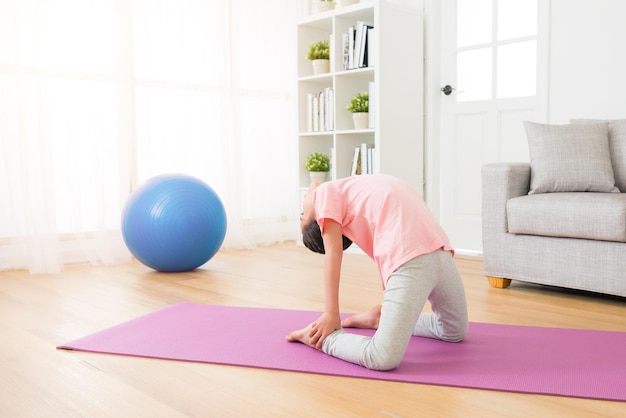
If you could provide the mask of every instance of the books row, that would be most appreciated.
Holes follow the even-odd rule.
[[[355,25],[348,28],[348,32],[342,35],[343,66],[343,70],[347,70],[366,67],[371,63],[373,64],[374,60],[372,54],[375,48],[373,46],[375,42],[375,32],[373,24],[365,21],[357,21]]]
[[[373,160],[375,148],[368,146],[365,142],[359,147],[355,147],[353,155],[353,159],[351,167],[350,175],[373,174]]]
[[[331,131],[335,129],[334,110],[334,106],[335,102],[334,97],[334,92],[332,88],[326,88],[325,90],[317,93],[311,93],[307,94],[307,105],[306,124],[308,132],[316,132]]]
[[[364,143],[354,148],[354,149],[350,171],[350,175],[374,174],[374,169],[373,164],[375,148]],[[330,165],[329,180],[333,180],[337,179],[336,164],[336,158],[335,149],[331,147],[329,154],[330,160]]]

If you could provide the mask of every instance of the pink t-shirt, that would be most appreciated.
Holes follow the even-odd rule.
[[[385,288],[390,276],[398,267],[417,256],[429,253],[438,249],[453,251],[448,237],[431,213],[420,195],[411,185],[397,178],[387,175],[360,175],[323,183],[315,190],[312,198],[322,233],[324,229],[324,221],[327,217],[341,224],[343,234],[349,238],[374,260],[377,265]]]

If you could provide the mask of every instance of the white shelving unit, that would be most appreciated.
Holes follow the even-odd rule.
[[[316,151],[328,154],[334,149],[334,164],[337,179],[350,176],[354,149],[364,143],[374,149],[373,168],[375,173],[388,173],[404,179],[422,193],[423,189],[423,1],[362,0],[351,6],[337,6],[334,10],[311,15],[300,19],[297,26],[298,63],[297,67],[298,113],[299,175],[300,197],[310,182],[304,163],[307,155]],[[356,25],[358,20],[373,23],[375,41],[370,44],[369,67],[348,70],[343,69],[342,34],[348,32],[349,27]],[[307,95],[322,92],[329,87],[334,93],[334,131],[309,132],[307,124]],[[373,128],[357,130],[353,128],[352,115],[346,108],[350,98],[359,91],[371,91],[373,99]],[[329,39],[331,46],[330,73],[314,76],[311,62],[305,59],[309,44],[322,39]]]

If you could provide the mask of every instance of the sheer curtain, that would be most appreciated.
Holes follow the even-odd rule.
[[[0,0],[0,253],[0,269],[28,268],[32,273],[55,272],[74,262],[113,263],[130,260],[120,232],[120,213],[131,191],[149,178],[164,173],[184,173],[198,177],[212,186],[224,201],[229,223],[224,246],[241,248],[293,239],[297,222],[297,195],[295,145],[294,66],[296,1],[259,2],[255,0],[208,1],[191,0]]]

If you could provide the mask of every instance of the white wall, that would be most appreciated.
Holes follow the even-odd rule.
[[[550,123],[566,123],[572,118],[626,118],[626,0],[551,0],[550,34],[550,51],[548,85],[549,96],[548,119]]]

